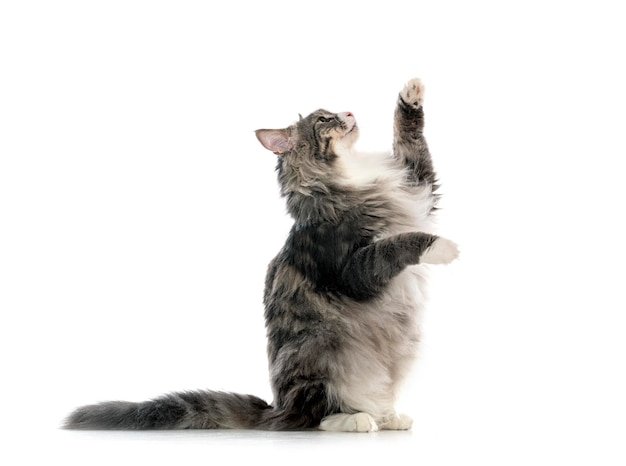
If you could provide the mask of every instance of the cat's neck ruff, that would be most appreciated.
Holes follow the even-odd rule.
[[[376,182],[398,180],[402,178],[395,166],[391,157],[390,153],[380,152],[361,152],[356,150],[352,147],[342,147],[339,145],[334,149],[338,156],[337,163],[339,165],[341,174],[346,185],[358,188],[370,186]]]

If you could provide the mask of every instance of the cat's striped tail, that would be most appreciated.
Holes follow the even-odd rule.
[[[64,428],[69,429],[94,430],[146,430],[169,429],[256,429],[279,430],[310,426],[302,425],[292,425],[283,413],[278,413],[263,400],[255,396],[211,391],[194,391],[169,394],[149,401],[139,402],[111,401],[77,408],[65,421]]]

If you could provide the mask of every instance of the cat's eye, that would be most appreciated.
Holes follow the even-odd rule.
[[[329,118],[323,117],[319,117],[318,121],[325,123],[329,122],[330,121],[332,120]]]

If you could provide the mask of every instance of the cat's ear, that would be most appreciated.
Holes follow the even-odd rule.
[[[264,147],[277,155],[281,155],[292,150],[294,146],[293,142],[291,138],[289,129],[269,130],[271,129],[260,129],[255,132],[258,139]]]

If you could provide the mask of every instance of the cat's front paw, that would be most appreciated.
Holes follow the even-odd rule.
[[[459,254],[459,250],[457,244],[445,238],[439,237],[433,242],[433,244],[424,251],[420,258],[420,263],[435,264],[448,264],[458,258]]]
[[[419,78],[414,78],[409,81],[402,90],[400,94],[400,98],[407,104],[417,109],[423,105],[425,87]]]

